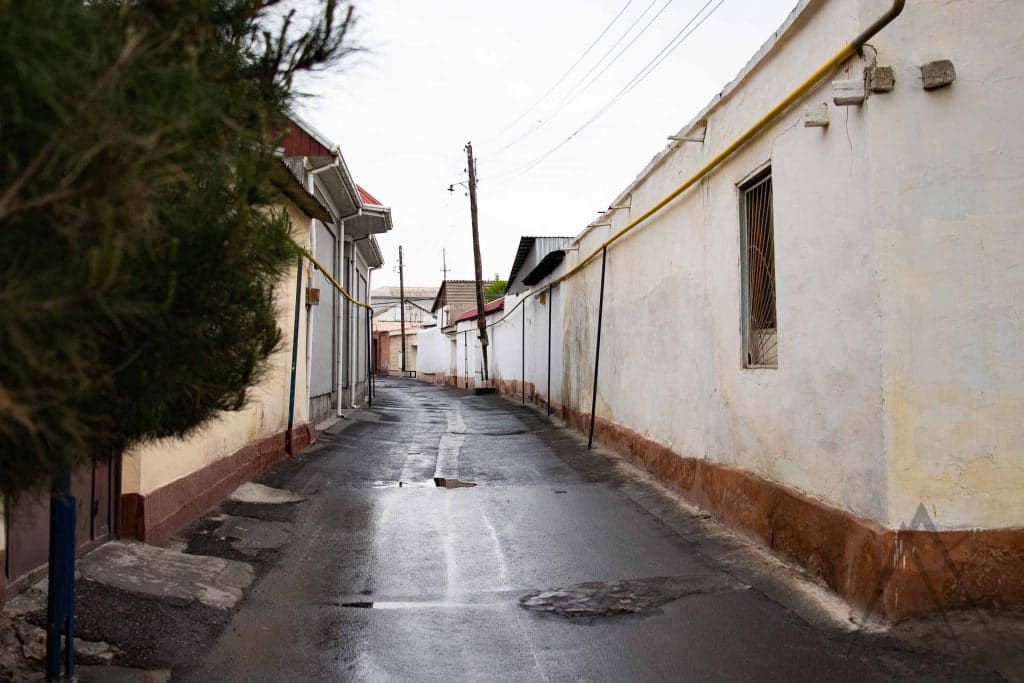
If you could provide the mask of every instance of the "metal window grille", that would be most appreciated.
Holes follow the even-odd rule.
[[[778,367],[774,239],[772,177],[769,169],[742,187],[742,233],[743,253],[742,257],[743,293],[744,363],[746,367]]]

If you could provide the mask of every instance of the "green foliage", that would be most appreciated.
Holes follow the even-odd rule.
[[[488,281],[483,284],[483,294],[485,302],[490,302],[502,297],[506,292],[508,285],[507,281],[501,279],[500,275],[496,273],[495,277],[492,281]]]
[[[271,0],[138,0],[134,1],[0,0],[0,487],[15,492],[44,484],[68,466],[147,439],[184,435],[220,411],[239,409],[280,339],[272,294],[295,257],[288,221],[267,181],[283,126],[281,115],[293,103],[293,78],[300,72],[327,67],[352,51],[345,36],[352,19],[329,0],[303,30]]]

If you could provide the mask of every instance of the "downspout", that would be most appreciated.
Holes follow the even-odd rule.
[[[348,306],[348,302],[338,296],[338,355],[335,361],[335,371],[338,376],[338,397],[335,407],[336,416],[341,417],[341,409],[342,379],[344,375],[344,360],[345,354],[344,350],[345,338],[345,310]],[[345,221],[338,221],[338,240],[337,263],[345,263]]]
[[[349,405],[351,409],[356,407],[355,395],[357,383],[357,373],[359,361],[358,355],[355,351],[359,340],[358,327],[358,316],[355,308],[351,306],[349,318],[351,324],[350,337],[351,343],[348,356],[350,372],[349,377],[350,390],[349,395]],[[350,287],[358,294],[358,280],[357,249],[353,240],[352,247],[352,253],[349,265],[350,273],[349,277]]]
[[[343,297],[339,297],[338,304],[339,304],[337,325],[339,345],[336,361],[336,371],[338,378],[338,388],[336,404],[336,416],[341,417],[343,409],[342,387],[343,381],[345,349],[347,345],[346,339],[348,331],[344,311],[349,305]],[[338,218],[337,257],[338,270],[339,277],[344,267],[345,221],[361,214],[363,209],[357,208],[354,212]]]

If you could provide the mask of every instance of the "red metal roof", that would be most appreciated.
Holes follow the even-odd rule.
[[[502,311],[504,307],[504,297],[503,297],[484,305],[484,311],[485,315],[495,312]],[[459,322],[474,319],[477,317],[477,308],[473,308],[458,317],[455,322]]]
[[[384,204],[378,200],[362,187],[357,184],[356,186],[360,197],[360,201],[365,205],[376,206],[384,206]]]
[[[293,122],[293,124],[289,129],[287,135],[283,138],[281,145],[284,149],[284,155],[291,157],[332,157],[331,151],[325,147],[309,133]]]

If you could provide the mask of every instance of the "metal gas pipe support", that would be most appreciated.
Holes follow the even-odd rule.
[[[523,306],[522,323],[523,326],[522,331],[522,343],[521,347],[522,359],[521,381],[522,401],[525,405],[526,402],[525,381],[525,356],[526,334],[526,305]]]
[[[296,382],[299,331],[302,300],[302,279],[303,261],[301,255],[297,260],[297,273],[295,297],[295,308],[293,330],[289,398],[288,419],[286,435],[286,451],[290,456],[294,454],[292,435],[294,423],[294,413]]]
[[[588,449],[592,448],[595,427],[596,413],[596,405],[598,385],[600,351],[601,343],[601,333],[603,314],[603,306],[607,257],[607,247],[602,249],[601,272],[601,277],[597,326],[593,388],[592,395],[592,402],[590,420],[590,426],[588,440]]]
[[[553,297],[552,291],[553,285],[548,285],[548,314],[547,347],[547,405],[547,415],[551,416],[551,345],[552,323]]]

